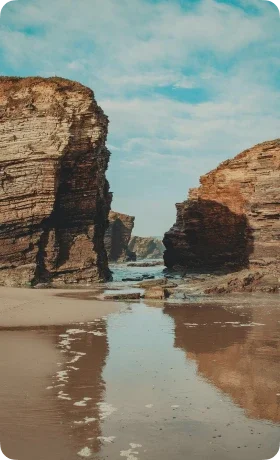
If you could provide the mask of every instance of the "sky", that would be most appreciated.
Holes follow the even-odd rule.
[[[18,0],[5,4],[0,17],[0,74],[21,76],[38,75],[46,77],[55,75],[79,81],[93,89],[98,102],[110,119],[108,142],[111,158],[107,175],[113,195],[112,209],[136,216],[134,235],[145,236],[161,236],[174,224],[176,216],[175,203],[186,200],[189,188],[199,185],[199,176],[216,167],[219,163],[260,142],[280,137],[280,18],[276,5],[263,0],[85,0]]]

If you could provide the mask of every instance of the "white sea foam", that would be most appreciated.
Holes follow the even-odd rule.
[[[97,420],[96,419],[95,417],[85,417],[83,420],[79,421],[74,421],[74,424],[82,425],[84,424],[88,424],[93,422]]]
[[[69,329],[65,332],[68,334],[74,335],[76,334],[85,333],[88,331],[81,329]]]
[[[90,448],[86,447],[82,448],[84,449],[80,449],[82,450],[78,452],[78,455],[82,457],[90,457],[92,454],[92,452]]]
[[[96,336],[105,336],[106,334],[99,331],[88,331],[89,334],[92,334]]]
[[[107,437],[103,436],[100,436],[96,438],[103,442],[112,443],[116,438],[116,436],[111,436]]]
[[[71,359],[71,360],[66,363],[68,364],[73,364],[77,362],[81,357],[82,356],[77,355],[76,356]]]
[[[76,406],[82,407],[86,406],[87,402],[83,400],[79,401],[78,401],[73,404]]]
[[[66,400],[70,400],[72,399],[68,394],[63,392],[64,391],[60,391],[57,397],[59,399]]]
[[[139,454],[139,452],[134,449],[140,448],[143,446],[140,444],[131,443],[129,444],[131,448],[127,450],[121,451],[120,454],[121,457],[126,457],[127,459],[128,460],[138,460],[138,457],[135,456]]]
[[[116,409],[113,405],[102,402],[101,403],[97,403],[98,407],[99,405],[100,413],[101,413],[100,416],[101,419],[104,419],[108,417],[116,411],[117,411],[117,407]]]
[[[57,371],[57,373],[56,373],[58,381],[63,382],[67,382],[68,378],[69,378],[68,375],[68,370],[64,370],[62,371]]]

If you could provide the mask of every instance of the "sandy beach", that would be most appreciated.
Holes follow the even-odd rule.
[[[119,310],[124,307],[124,304],[110,301],[101,301],[94,298],[98,290],[87,291],[59,289],[31,289],[0,287],[0,328],[15,327],[42,326],[59,325],[73,323],[79,321],[90,321]]]
[[[101,291],[87,290],[39,290],[2,288],[1,292],[0,335],[0,370],[1,380],[0,403],[1,410],[0,425],[1,448],[8,458],[20,460],[77,460],[82,457],[96,460],[124,458],[131,459],[180,460],[184,458],[218,460],[261,460],[274,456],[279,444],[280,396],[279,379],[279,337],[280,311],[277,305],[265,305],[252,298],[252,305],[239,303],[227,305],[214,302],[182,305],[168,304],[153,306],[144,301],[127,303],[98,301],[94,298]]]

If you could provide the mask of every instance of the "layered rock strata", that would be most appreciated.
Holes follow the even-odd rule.
[[[71,283],[76,282],[82,283],[108,279],[109,275],[106,253],[104,247],[104,237],[111,200],[108,183],[105,176],[110,154],[105,145],[107,135],[108,119],[96,102],[92,91],[78,83],[59,78],[18,78],[0,77],[0,213],[1,217],[0,232],[0,283],[10,285],[36,284],[43,282]]]
[[[106,232],[104,241],[109,261],[114,262],[123,262],[129,260],[135,260],[135,254],[130,251],[128,247],[134,225],[135,217],[120,213],[112,211],[110,211],[109,216],[109,225]]]
[[[150,237],[145,237],[133,236],[129,243],[129,250],[136,253],[136,257],[140,259],[154,259],[163,258],[164,246],[161,240],[156,238]]]
[[[188,200],[177,205],[177,220],[174,226],[165,234],[164,241],[166,249],[164,256],[166,267],[173,267],[177,265],[193,269],[212,269],[261,268],[268,271],[275,270],[279,272],[280,264],[280,139],[259,144],[250,149],[246,150],[234,158],[223,163],[216,169],[207,174],[200,179],[201,186],[190,191]]]

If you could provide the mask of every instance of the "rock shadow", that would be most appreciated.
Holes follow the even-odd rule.
[[[198,199],[177,204],[177,222],[165,235],[163,241],[166,248],[164,255],[164,259],[165,265],[169,268],[179,266],[200,271],[210,271],[222,269],[231,271],[249,267],[249,260],[254,248],[254,241],[252,229],[245,214],[238,214],[233,212],[226,206],[214,201]]]
[[[110,224],[105,235],[105,246],[107,249],[108,260],[112,262],[116,262],[124,259],[128,261],[136,260],[136,254],[128,249],[128,245],[129,235],[127,239],[128,229],[120,218],[116,218],[114,221],[110,222]]]

